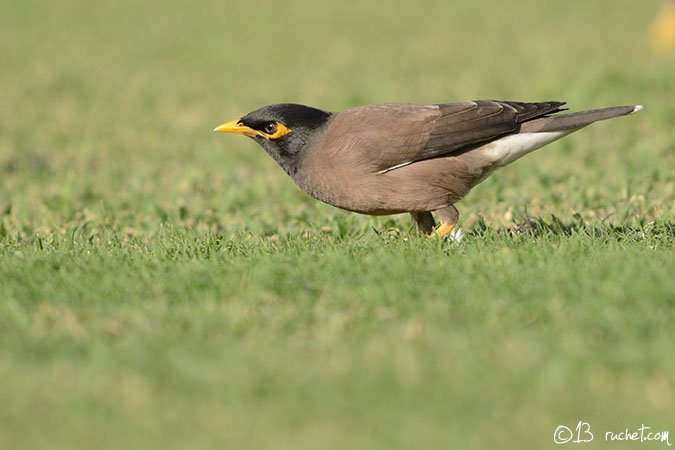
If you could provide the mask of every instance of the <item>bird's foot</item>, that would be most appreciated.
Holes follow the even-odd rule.
[[[459,244],[461,243],[464,237],[464,233],[462,229],[458,227],[456,228],[455,228],[449,233],[444,237],[446,238],[444,239],[453,241]]]
[[[456,227],[456,224],[449,224],[443,223],[434,231],[433,236],[444,239],[453,241],[459,243],[463,240],[464,236],[464,231],[460,228]]]
[[[434,231],[434,236],[442,238],[451,233],[455,227],[455,224],[440,223],[442,224],[435,230]]]

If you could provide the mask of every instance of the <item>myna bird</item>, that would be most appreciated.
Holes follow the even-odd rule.
[[[422,232],[444,237],[454,229],[459,217],[455,204],[496,169],[507,165],[528,153],[597,121],[633,113],[643,109],[640,105],[612,107],[558,115],[565,103],[556,101],[532,103],[505,101],[479,100],[455,103],[425,105],[407,104],[381,104],[364,106],[335,113],[297,104],[278,104],[266,106],[237,119],[218,126],[214,131],[242,134],[252,138],[278,163],[300,188],[313,197],[341,209],[372,215],[385,215],[409,212]],[[434,212],[441,223],[435,230]]]

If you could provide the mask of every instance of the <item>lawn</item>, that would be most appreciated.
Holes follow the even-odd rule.
[[[673,220],[675,193],[675,54],[650,53],[643,37],[660,3],[623,0],[549,2],[468,0],[449,2],[425,0],[398,5],[369,2],[238,2],[122,0],[118,2],[0,0],[0,450],[140,449],[434,449],[551,448],[556,427],[588,422],[594,435],[593,444],[567,444],[561,448],[666,448],[663,443],[605,442],[605,431],[637,430],[642,424],[675,435],[675,231]],[[212,132],[213,127],[269,103],[292,101],[335,111],[374,102],[447,102],[480,98],[532,101],[565,100],[573,110],[642,103],[642,113],[594,125],[541,150],[494,174],[458,205],[466,237],[461,245],[417,236],[407,215],[375,218],[344,212],[309,199],[253,141]]]

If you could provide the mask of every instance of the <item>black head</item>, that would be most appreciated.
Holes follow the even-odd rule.
[[[288,172],[292,171],[293,162],[313,136],[326,124],[331,113],[307,106],[296,104],[285,103],[269,105],[254,111],[237,120],[226,122],[218,127],[213,131],[227,132],[246,135],[252,138],[257,142]]]

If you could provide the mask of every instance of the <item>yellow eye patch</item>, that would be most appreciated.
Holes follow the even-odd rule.
[[[273,140],[277,139],[293,131],[281,123],[277,122],[273,125],[275,125],[275,130],[271,133],[267,133],[265,132],[259,134],[268,139]]]

